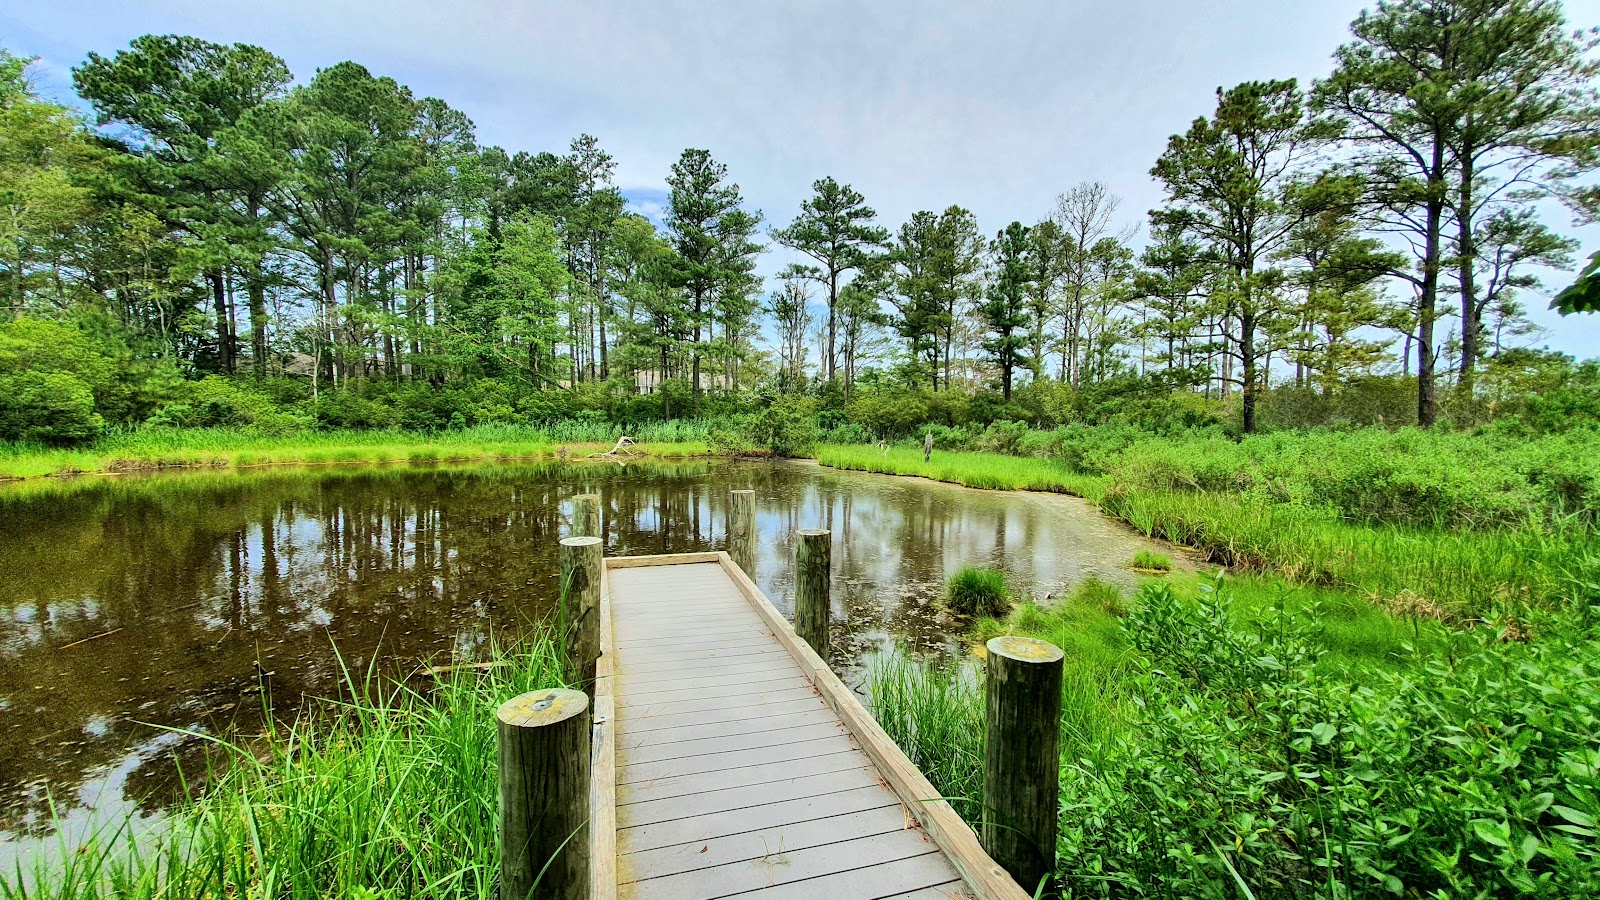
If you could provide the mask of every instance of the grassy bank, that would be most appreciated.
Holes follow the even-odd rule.
[[[1392,608],[1450,618],[1467,617],[1506,602],[1556,602],[1574,565],[1596,541],[1589,525],[1575,519],[1476,530],[1355,522],[1327,507],[1275,501],[1255,493],[1159,487],[1124,474],[1084,474],[1060,460],[1008,456],[996,453],[935,451],[932,461],[924,463],[920,449],[894,446],[885,454],[869,446],[828,446],[817,454],[821,464],[844,469],[926,477],[978,488],[1053,491],[1083,496],[1146,534],[1197,549],[1207,560],[1243,571],[1275,571],[1297,581],[1354,590]]]
[[[1600,646],[1592,619],[1570,611],[1504,619],[1458,634],[1419,622],[1415,638],[1360,611],[1341,611],[1315,595],[1278,594],[1265,579],[1175,586],[1157,578],[1132,599],[1092,587],[1052,608],[1022,607],[1007,621],[984,623],[978,636],[1004,631],[1049,639],[1066,648],[1057,887],[1063,897],[1593,897],[1600,886],[1596,823],[1600,821],[1600,777],[1593,741],[1600,690]],[[867,684],[875,716],[963,815],[975,820],[981,804],[983,709],[981,677],[970,665],[938,665],[893,652],[870,668]],[[1593,603],[1600,586],[1573,586]]]
[[[175,468],[241,468],[258,466],[458,461],[559,459],[564,453],[573,459],[610,450],[624,430],[620,426],[571,422],[551,427],[484,426],[453,431],[353,430],[306,431],[283,435],[268,435],[235,428],[147,428],[110,435],[80,449],[54,449],[36,445],[0,443],[0,480],[91,473],[110,473]],[[639,444],[630,450],[644,457],[678,459],[709,454],[709,428],[703,423],[672,422],[626,430]]]
[[[506,664],[482,674],[458,669],[439,683],[392,684],[372,676],[351,678],[347,697],[309,710],[301,719],[246,744],[218,744],[217,775],[201,797],[172,811],[158,829],[141,832],[138,822],[106,823],[91,837],[17,872],[0,872],[0,898],[7,900],[84,900],[88,898],[343,898],[495,898],[497,851],[495,708],[520,692],[562,684],[556,647],[538,635],[499,659]]]

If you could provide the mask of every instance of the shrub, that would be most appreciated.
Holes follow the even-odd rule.
[[[69,373],[25,371],[0,377],[0,440],[21,441],[58,445],[66,445],[87,441],[98,436],[104,425],[103,418],[95,410],[95,400],[90,387],[81,379]]]
[[[1004,573],[996,568],[967,566],[960,569],[947,582],[947,600],[952,611],[965,616],[1002,616],[1009,607],[1010,594]]]
[[[777,399],[765,409],[755,415],[750,427],[751,436],[756,446],[763,447],[779,457],[791,457],[809,454],[815,447],[818,438],[814,401],[792,395],[786,395]]]

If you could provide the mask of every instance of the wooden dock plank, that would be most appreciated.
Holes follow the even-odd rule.
[[[773,780],[759,784],[711,789],[699,793],[679,795],[656,800],[638,801],[618,806],[618,827],[628,827],[734,810],[779,801],[801,798],[871,786],[881,783],[874,767],[863,757],[856,768]]]
[[[618,898],[826,897],[830,900],[875,900],[882,897],[972,897],[962,868],[921,824],[928,814],[908,808],[898,786],[907,776],[899,770],[886,780],[881,733],[869,733],[861,744],[858,726],[841,708],[843,687],[820,660],[797,650],[792,629],[723,553],[607,560],[607,595],[614,717],[615,880]],[[1020,900],[1020,891],[984,894],[997,900]]]
[[[749,766],[775,762],[786,762],[813,756],[856,749],[848,735],[833,734],[817,739],[787,744],[687,757],[648,763],[632,763],[625,772],[619,771],[617,779],[618,786],[652,782],[664,778],[732,770]]]
[[[810,900],[821,897],[832,898],[881,898],[950,882],[950,862],[929,842],[927,852],[917,856],[884,862],[757,890],[744,895],[754,900],[783,900],[787,898]]]
[[[937,847],[916,832],[900,830],[802,849],[791,849],[781,846],[773,846],[767,854],[756,858],[715,867],[653,878],[637,883],[636,889],[653,900],[696,900],[700,898],[729,896],[864,868],[938,853]]]
[[[628,876],[638,881],[766,857],[780,847],[786,851],[796,851],[831,843],[905,830],[907,819],[896,804],[852,813],[718,838],[708,841],[674,845],[630,854]]]
[[[736,768],[666,777],[621,786],[616,799],[619,807],[627,804],[695,794],[713,790],[765,784],[776,780],[858,768],[871,765],[870,760],[852,748],[776,762],[742,766]]]

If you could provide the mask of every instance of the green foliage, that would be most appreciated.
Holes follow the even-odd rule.
[[[89,440],[99,435],[105,421],[95,410],[94,396],[86,383],[74,375],[62,372],[40,372],[24,371],[16,374],[0,375],[0,439],[54,445],[67,445]]]
[[[1600,251],[1590,255],[1590,261],[1573,283],[1558,293],[1551,302],[1551,307],[1564,315],[1580,312],[1596,313],[1600,311]]]
[[[967,566],[961,568],[948,579],[946,590],[946,599],[952,611],[964,616],[1001,616],[1009,609],[1011,593],[1007,585],[1004,572],[996,568]]]
[[[819,435],[815,420],[815,406],[805,399],[783,395],[755,415],[750,426],[751,437],[755,444],[780,457],[808,456],[813,452]]]
[[[1525,618],[1502,616],[1468,632],[1450,650],[1410,665],[1343,670],[1327,667],[1316,636],[1326,612],[1318,608],[1241,613],[1227,582],[1184,595],[1164,581],[1143,588],[1126,620],[1109,620],[1132,654],[1101,667],[1093,695],[1071,676],[1064,705],[1059,886],[1066,897],[1234,897],[1240,884],[1254,897],[1588,896],[1600,886],[1600,858],[1593,852],[1600,795],[1592,736],[1600,693],[1600,657],[1591,620],[1573,613]],[[875,712],[894,738],[935,772],[940,790],[975,800],[983,763],[959,728],[981,717],[982,697],[974,682],[903,659],[875,665],[868,677]],[[1082,626],[1066,626],[1052,613],[1025,607],[1009,624],[1013,632],[1076,642]],[[1099,711],[1094,730],[1072,726],[1074,701]],[[941,742],[957,751],[938,758]],[[974,804],[956,804],[968,816]]]
[[[1148,572],[1164,573],[1171,570],[1171,559],[1167,555],[1149,550],[1141,550],[1136,552],[1131,563],[1132,569]]]
[[[264,891],[275,896],[494,898],[498,876],[495,708],[518,693],[562,685],[558,647],[545,635],[537,632],[521,646],[496,653],[488,673],[458,667],[426,691],[384,677],[346,673],[348,697],[313,708],[293,724],[276,726],[248,745],[219,743],[214,775],[202,798],[171,811],[154,838],[134,821],[104,823],[88,838],[0,875],[0,896],[22,900],[79,900],[96,897],[140,898],[245,896]]]

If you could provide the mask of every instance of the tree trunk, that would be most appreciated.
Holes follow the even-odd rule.
[[[1426,210],[1423,276],[1421,289],[1418,299],[1417,343],[1418,387],[1418,425],[1430,428],[1436,421],[1434,329],[1439,277],[1440,249],[1444,201],[1442,178],[1439,174],[1443,164],[1443,147],[1441,141],[1436,141],[1433,152],[1434,176],[1431,180]]]
[[[234,347],[234,336],[231,328],[224,277],[220,269],[214,269],[205,274],[211,288],[216,322],[219,364],[224,372],[231,375],[235,370]]]
[[[247,289],[250,318],[253,372],[257,380],[264,379],[267,369],[267,316],[265,290],[265,276],[259,259],[254,265],[247,279]]]
[[[1461,183],[1459,189],[1458,230],[1458,277],[1460,284],[1462,319],[1462,355],[1459,366],[1459,376],[1464,395],[1471,397],[1475,366],[1480,354],[1481,326],[1476,299],[1474,268],[1476,254],[1472,213],[1474,169],[1470,154],[1464,154],[1461,166]]]

